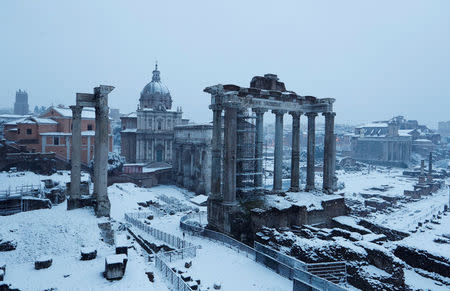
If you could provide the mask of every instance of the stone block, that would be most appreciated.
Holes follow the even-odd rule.
[[[2,241],[0,238],[0,252],[11,251],[16,249],[17,243],[14,241],[8,240],[10,241]]]
[[[184,282],[188,282],[191,281],[191,276],[190,276],[186,274],[181,274],[181,278]]]
[[[108,256],[105,260],[105,270],[104,275],[106,279],[111,280],[119,280],[124,276],[126,268],[126,265],[128,260],[126,255],[124,254],[115,254],[117,255],[112,255]]]
[[[6,265],[4,265],[0,267],[0,281],[3,281],[6,274]]]
[[[49,268],[52,264],[52,260],[51,258],[43,257],[45,258],[41,258],[35,261],[35,269],[37,270]]]
[[[146,272],[146,274],[150,282],[154,282],[154,273],[152,272]]]
[[[85,248],[81,250],[81,260],[91,260],[95,259],[97,255],[97,250],[95,249]]]

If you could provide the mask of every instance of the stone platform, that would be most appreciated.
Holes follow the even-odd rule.
[[[245,238],[252,240],[255,232],[263,226],[276,228],[283,227],[290,227],[294,225],[315,224],[323,224],[327,225],[331,223],[331,219],[338,216],[346,215],[348,210],[343,197],[338,195],[330,195],[319,192],[286,192],[288,193],[266,195],[242,202],[232,207],[219,200],[208,199],[208,227],[231,235],[241,240],[243,234]]]

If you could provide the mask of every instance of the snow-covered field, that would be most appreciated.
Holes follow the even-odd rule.
[[[17,250],[0,253],[0,265],[6,262],[7,268],[5,281],[22,290],[41,290],[53,288],[64,290],[168,290],[164,280],[155,269],[154,264],[146,261],[147,256],[136,242],[129,252],[129,260],[124,278],[118,281],[108,281],[103,278],[104,264],[105,257],[114,253],[114,247],[102,242],[98,224],[108,221],[104,218],[98,219],[91,208],[78,209],[70,211],[66,210],[66,202],[48,209],[31,211],[9,216],[0,217],[0,225],[5,226],[0,229],[0,239],[17,241]],[[292,290],[292,282],[257,263],[250,258],[223,245],[201,238],[187,235],[186,240],[201,246],[196,257],[191,259],[194,263],[188,272],[202,281],[202,285],[211,289],[215,282],[220,282],[223,290]],[[124,213],[149,210],[139,206],[136,202],[155,201],[162,205],[167,203],[160,199],[161,196],[175,198],[182,204],[205,210],[205,207],[199,207],[189,201],[195,194],[173,186],[160,186],[148,189],[137,187],[133,184],[114,184],[107,189],[111,203],[111,217],[115,231],[119,224],[124,221]],[[152,226],[181,237],[183,233],[179,228],[179,220],[185,214],[180,212],[173,215],[166,215],[153,221]],[[48,177],[28,173],[24,175],[14,174],[13,180],[8,180],[9,185],[30,181],[35,184]],[[84,247],[95,247],[98,252],[97,259],[90,261],[80,261],[80,250]],[[34,261],[43,256],[50,256],[54,261],[50,268],[42,270],[34,270]],[[55,178],[63,184],[71,178],[65,173],[62,175],[56,174]],[[151,283],[146,276],[145,271],[155,272],[155,282]],[[185,261],[171,263],[181,268]],[[7,173],[1,173],[0,178],[10,178]]]
[[[383,185],[387,185],[390,187],[384,192],[379,191],[377,193],[389,196],[403,196],[403,190],[412,190],[414,185],[417,181],[417,179],[402,176],[402,169],[391,169],[391,170],[380,167],[376,170],[372,170],[370,173],[366,170],[359,172],[353,172],[347,173],[344,171],[337,171],[338,180],[345,183],[345,189],[341,192],[345,192],[346,195],[353,195],[353,193],[376,193],[378,191],[371,190],[369,189],[373,187],[380,187]]]
[[[6,281],[23,290],[42,290],[52,288],[63,290],[168,290],[164,280],[155,269],[154,264],[147,261],[147,256],[135,242],[129,252],[129,260],[125,276],[122,280],[110,282],[103,278],[104,264],[105,257],[114,253],[114,247],[103,242],[98,224],[109,220],[96,218],[93,210],[89,208],[66,211],[66,202],[48,209],[38,210],[0,217],[0,239],[17,241],[17,249],[9,252],[0,252],[0,265],[7,264]],[[200,246],[190,268],[184,269],[185,260],[169,263],[173,267],[184,270],[194,278],[202,281],[202,289],[211,289],[214,282],[220,282],[223,290],[292,290],[292,281],[282,277],[242,254],[216,242],[186,234],[185,239],[196,245]],[[402,203],[388,211],[372,213],[366,218],[373,222],[387,227],[410,233],[408,237],[391,245],[402,244],[419,248],[440,256],[450,258],[450,244],[437,244],[434,239],[450,232],[450,216],[442,216],[436,224],[429,223],[414,232],[419,222],[432,219],[433,215],[437,215],[448,201],[448,189],[443,190],[414,202]],[[151,200],[161,205],[175,204],[202,210],[207,209],[191,203],[194,193],[172,186],[159,186],[147,189],[126,183],[112,185],[108,189],[111,206],[111,222],[116,233],[124,220],[124,213],[150,210],[137,204]],[[412,189],[416,179],[403,177],[399,169],[388,170],[380,167],[369,173],[365,172],[347,173],[343,171],[338,172],[339,181],[345,183],[345,188],[339,191],[347,199],[362,199],[359,193],[376,193],[393,197],[402,197],[404,189]],[[69,173],[64,171],[48,177],[31,173],[0,173],[0,191],[22,185],[40,184],[43,179],[52,179],[63,184],[71,179]],[[287,193],[287,197],[267,196],[266,201],[281,209],[293,204],[304,205],[311,209],[320,209],[323,197],[312,193]],[[187,212],[178,212],[173,215],[155,217],[151,222],[151,226],[180,237],[184,235],[179,226],[180,218]],[[413,270],[405,268],[405,279],[408,285],[418,288],[426,286],[434,286],[434,281],[423,277]],[[84,247],[96,247],[99,256],[93,261],[79,261],[80,250]],[[34,270],[34,260],[43,256],[53,257],[53,264],[48,270]],[[146,276],[145,271],[155,272],[155,282],[151,283]],[[366,271],[370,273],[378,272],[383,275],[382,270],[368,266]],[[369,188],[389,185],[386,191],[378,191]],[[355,245],[343,240],[338,243],[354,249]],[[316,173],[316,182],[321,183],[320,173]],[[89,176],[85,173],[82,180],[89,180]],[[329,199],[341,196],[328,195]],[[286,178],[284,185],[290,183]]]

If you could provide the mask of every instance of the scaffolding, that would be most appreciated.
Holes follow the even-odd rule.
[[[256,130],[255,121],[256,117],[254,113],[250,113],[248,109],[243,109],[238,112],[237,119],[237,136],[236,169],[236,190],[238,195],[243,196],[250,194],[254,194],[264,189],[263,187],[257,187],[255,180],[256,176],[263,176],[264,172],[257,172],[256,161],[259,160],[263,161],[263,158],[255,158],[255,151]]]

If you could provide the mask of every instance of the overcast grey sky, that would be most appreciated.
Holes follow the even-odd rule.
[[[233,83],[247,87],[252,76],[275,72],[288,88],[300,94],[336,98],[337,122],[357,123],[388,118],[400,114],[435,127],[439,120],[449,120],[450,94],[450,0],[398,1],[210,1],[84,1],[33,1],[1,0],[0,5],[0,107],[12,107],[16,90],[20,88],[28,91],[30,105],[73,104],[76,92],[90,92],[95,85],[106,84],[117,87],[110,95],[110,106],[128,112],[135,111],[141,89],[150,81],[155,60],[158,60],[162,81],[169,87],[176,106],[182,106],[185,117],[201,122],[210,120],[211,114],[208,109],[209,96],[202,91],[204,87],[219,83]]]

